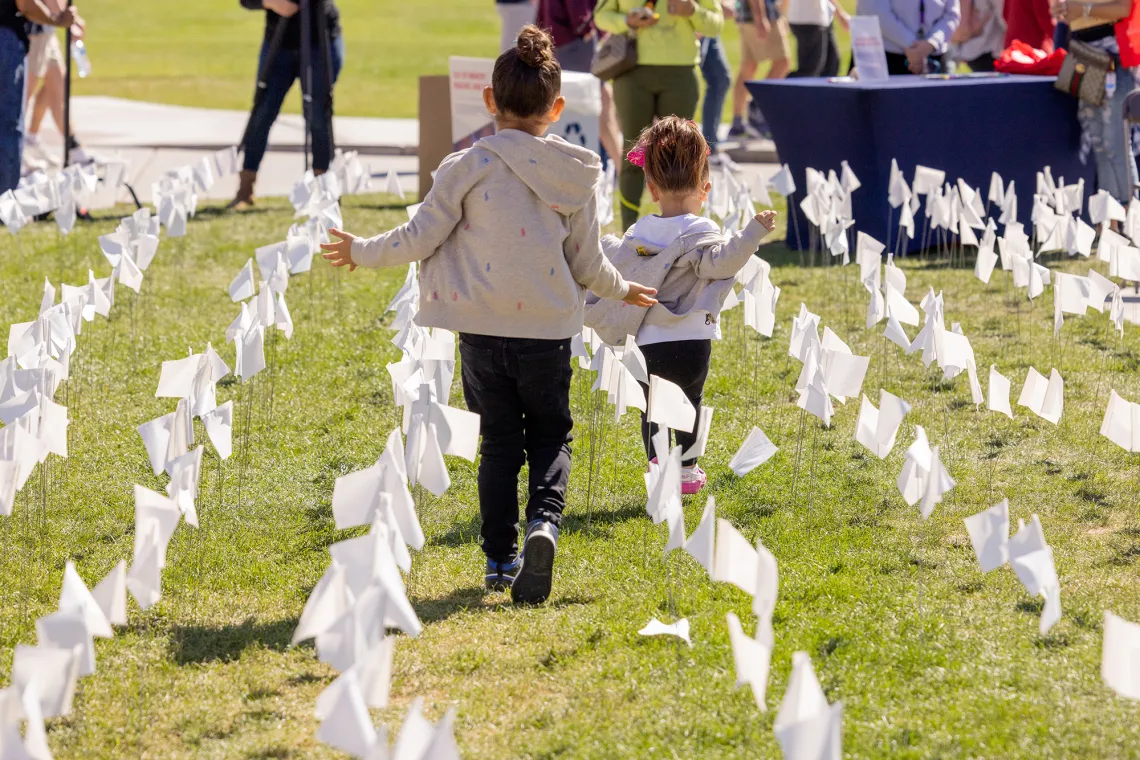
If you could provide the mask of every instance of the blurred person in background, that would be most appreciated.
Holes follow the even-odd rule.
[[[266,75],[266,88],[252,110],[244,147],[243,168],[239,175],[239,189],[229,208],[241,210],[253,205],[256,176],[268,144],[269,133],[294,82],[302,75],[300,5],[292,0],[239,0],[244,8],[265,11],[265,27],[258,67],[258,71],[269,65]],[[327,172],[332,156],[332,114],[328,106],[331,101],[328,82],[335,84],[345,56],[345,47],[339,21],[339,12],[334,0],[310,0],[310,27],[312,39],[307,41],[312,68],[312,107],[310,117],[313,172],[318,175]],[[331,76],[325,76],[325,54],[318,45],[319,14],[323,15],[330,42]],[[272,62],[268,61],[271,43],[279,24],[286,25],[281,45]]]
[[[550,32],[555,44],[555,55],[563,71],[589,73],[599,39],[599,33],[593,22],[596,0],[539,0],[536,23],[540,28]],[[601,113],[599,119],[600,139],[607,158],[614,161],[619,173],[621,166],[621,136],[614,107],[612,88],[608,82],[602,82],[601,87]]]
[[[24,113],[26,101],[26,61],[29,45],[27,26],[29,22],[42,24],[54,27],[71,28],[73,35],[81,38],[86,27],[75,6],[70,6],[61,12],[55,12],[41,0],[0,0],[0,80],[3,84],[0,88],[0,194],[17,186],[21,175],[24,129]]]
[[[888,74],[895,75],[939,73],[944,70],[943,58],[949,46],[951,38],[958,27],[960,18],[960,0],[858,0],[858,15],[878,17],[886,54]]]
[[[712,152],[709,162],[716,164],[725,161],[727,156],[719,151],[719,129],[726,99],[732,84],[732,76],[722,40],[719,36],[706,36],[701,39],[700,70],[706,85],[702,110],[702,133]],[[727,20],[735,17],[735,7],[733,2],[722,0],[721,5],[722,13]]]
[[[500,54],[515,47],[517,37],[522,28],[536,21],[536,0],[496,0],[496,7],[501,21]]]
[[[636,67],[613,80],[614,99],[627,150],[633,148],[643,129],[660,117],[674,115],[687,119],[694,118],[700,95],[700,85],[697,67],[700,62],[700,37],[719,36],[723,26],[723,16],[719,0],[660,0],[654,4],[636,0],[608,0],[604,6],[599,3],[594,22],[600,30],[615,34],[632,34],[637,40],[638,63]],[[644,189],[644,171],[626,158],[622,168],[619,185],[623,230],[628,229],[640,216],[640,204]]]
[[[771,132],[759,108],[750,102],[745,82],[754,78],[759,64],[767,60],[771,63],[766,79],[784,79],[790,68],[788,50],[788,22],[781,16],[775,0],[738,0],[736,17],[741,43],[741,58],[736,78],[733,85],[733,121],[729,133],[731,138],[760,137],[771,138]]]
[[[64,103],[66,95],[66,72],[64,55],[56,29],[40,24],[30,24],[29,29],[29,50],[27,64],[27,97],[25,108],[32,108],[25,136],[24,168],[31,171],[62,165],[62,157],[51,154],[44,147],[39,138],[42,123],[49,111],[60,133],[64,130]],[[80,145],[74,134],[74,115],[72,115],[67,149],[70,164],[84,164],[94,159]],[[43,0],[44,4],[57,14],[66,8],[62,0]]]
[[[947,56],[954,61],[965,63],[974,72],[994,72],[994,62],[1000,55],[1005,46],[1006,27],[1003,15],[1003,0],[961,0],[961,22],[951,38],[951,43]]]
[[[840,63],[837,41],[832,22],[834,18],[838,18],[840,25],[848,31],[850,16],[836,0],[789,0],[786,17],[797,44],[797,68],[789,77],[834,77],[839,75]]]

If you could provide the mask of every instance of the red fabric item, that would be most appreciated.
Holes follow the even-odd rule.
[[[1140,65],[1140,2],[1133,0],[1129,15],[1115,24],[1115,33],[1120,51],[1121,63],[1123,67],[1130,68]]]
[[[1012,45],[1004,50],[994,64],[995,70],[1005,73],[1045,76],[1056,76],[1059,72],[1066,55],[1066,51],[1062,49],[1047,53],[1042,50],[1034,48],[1019,40],[1015,40]]]
[[[1007,49],[1017,40],[1048,53],[1053,51],[1053,39],[1054,21],[1049,10],[1049,0],[1004,0],[1003,13],[1007,28],[1004,44]]]

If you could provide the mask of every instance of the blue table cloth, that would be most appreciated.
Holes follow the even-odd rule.
[[[960,178],[986,194],[992,172],[997,170],[1006,184],[1015,181],[1020,221],[1029,226],[1036,172],[1049,165],[1054,178],[1063,178],[1068,185],[1085,178],[1086,197],[1095,191],[1095,163],[1081,164],[1078,155],[1080,131],[1076,116],[1077,100],[1054,90],[1051,77],[1010,76],[940,80],[900,75],[884,82],[830,82],[822,77],[748,82],[747,86],[770,125],[781,162],[790,165],[797,187],[796,204],[801,200],[805,185],[805,168],[840,171],[840,161],[846,160],[863,185],[851,196],[855,227],[883,242],[888,242],[888,188],[891,159],[895,158],[909,185],[918,164],[945,171],[950,183]],[[799,250],[808,246],[807,225],[800,212],[799,236],[789,219],[788,245]],[[895,243],[899,213],[893,213],[889,240]],[[916,213],[916,237],[921,238],[922,216]],[[914,251],[921,240],[911,242]]]

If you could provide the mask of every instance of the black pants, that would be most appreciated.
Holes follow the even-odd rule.
[[[518,555],[518,477],[524,463],[529,463],[529,498],[526,510],[526,521],[541,520],[560,525],[571,464],[572,418],[570,408],[570,340],[520,339],[460,334],[460,352],[464,395],[469,409],[481,415],[481,457],[478,473],[478,487],[482,525],[482,549],[489,559],[500,562],[512,562]]]
[[[692,446],[697,437],[704,386],[709,372],[712,340],[705,339],[664,342],[651,344],[641,347],[650,375],[656,375],[679,386],[696,409],[697,419],[692,432],[674,431],[676,445],[681,446],[683,452]],[[648,458],[663,456],[668,452],[655,452],[651,439],[658,431],[658,425],[649,423],[644,412],[642,418],[642,436]],[[683,460],[683,465],[687,467],[696,465],[697,459]],[[648,386],[643,386],[648,398]]]
[[[833,27],[829,25],[825,27],[815,25],[793,24],[789,26],[797,42],[798,57],[797,68],[789,77],[833,77],[838,76],[840,64],[836,38]]]
[[[905,54],[887,52],[886,57],[888,72],[889,75],[906,75],[911,74],[909,67],[908,59]],[[941,73],[943,70],[943,65],[942,56],[930,56],[926,59],[930,64],[931,73]]]
[[[995,71],[994,63],[995,59],[991,53],[984,53],[973,60],[966,62],[972,72],[991,72]]]

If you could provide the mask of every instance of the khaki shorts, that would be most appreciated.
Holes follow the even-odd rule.
[[[789,27],[785,18],[781,17],[776,23],[771,26],[769,33],[763,41],[759,40],[754,31],[755,27],[750,23],[741,24],[739,30],[741,42],[742,63],[759,63],[765,61],[776,61],[785,60],[789,58],[788,43]]]
[[[64,65],[64,58],[57,34],[53,30],[39,34],[31,35],[29,39],[28,66],[27,70],[29,74],[41,78],[45,77],[49,64],[54,61],[62,69]]]

